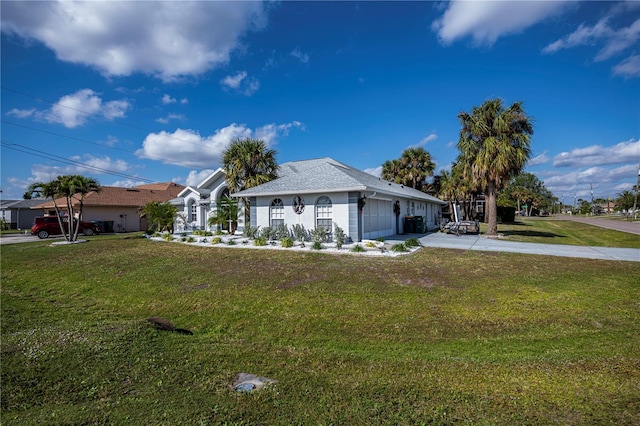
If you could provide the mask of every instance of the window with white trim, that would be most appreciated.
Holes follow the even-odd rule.
[[[192,202],[190,208],[190,221],[193,222],[197,221],[197,215],[198,207],[196,202]]]
[[[276,227],[284,224],[284,205],[281,199],[277,198],[271,201],[270,208],[270,227]]]
[[[332,203],[329,197],[323,196],[316,201],[316,227],[322,226],[327,229],[331,234],[332,230]]]

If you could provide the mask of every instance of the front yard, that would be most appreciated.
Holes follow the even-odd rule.
[[[631,425],[640,423],[640,304],[640,263],[591,260],[423,248],[411,255],[398,257],[332,256],[320,251],[254,250],[157,243],[140,236],[93,237],[88,243],[53,247],[46,240],[2,247],[1,273],[2,424],[363,424],[604,424]],[[242,371],[277,380],[277,384],[249,393],[239,393],[230,388],[235,376]],[[194,333],[189,335],[157,331],[145,319],[159,315]]]

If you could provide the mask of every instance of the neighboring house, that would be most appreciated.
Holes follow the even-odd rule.
[[[47,200],[42,199],[24,199],[20,200],[4,200],[0,201],[0,207],[2,219],[10,229],[30,229],[36,216],[42,215],[30,208],[36,205],[41,204]]]
[[[420,232],[425,229],[437,229],[444,201],[412,188],[384,180],[327,157],[325,158],[285,163],[280,166],[277,179],[249,189],[232,194],[232,197],[247,197],[249,201],[251,226],[274,227],[284,223],[290,228],[296,224],[303,225],[308,231],[322,225],[334,233],[334,224],[338,225],[354,241],[384,237],[407,232]],[[423,228],[414,229],[412,224],[417,219],[424,224]]]
[[[87,193],[83,203],[83,221],[90,221],[103,222],[103,232],[133,232],[147,230],[146,218],[140,216],[140,210],[151,201],[166,202],[176,197],[185,187],[172,182],[142,185],[130,188],[102,186],[100,191]],[[52,199],[47,201],[31,208],[39,210],[39,215],[56,215]],[[66,199],[62,198],[55,201],[61,210],[66,211]],[[79,198],[74,203],[74,209],[79,207]]]
[[[217,202],[229,195],[229,190],[225,181],[225,174],[223,170],[219,168],[211,174],[195,187],[189,186],[185,188],[178,194],[176,198],[169,201],[177,208],[179,215],[175,229],[176,232],[183,232],[208,229],[207,223],[208,219],[216,210]],[[240,221],[243,215],[241,211],[239,219]],[[223,229],[227,229],[228,226],[224,224]]]

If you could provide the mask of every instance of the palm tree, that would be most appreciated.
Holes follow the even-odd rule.
[[[168,231],[172,234],[177,213],[177,208],[168,202],[151,201],[144,206],[140,211],[147,219],[150,231],[156,231],[161,232]]]
[[[382,166],[382,171],[381,178],[420,190],[426,189],[425,181],[427,177],[432,176],[435,168],[435,165],[431,158],[430,154],[422,147],[407,148],[403,151],[400,159],[390,160],[386,161]]]
[[[66,241],[70,242],[78,240],[77,239],[80,224],[82,221],[84,199],[89,192],[100,190],[100,186],[97,180],[79,175],[63,175],[47,183],[41,182],[34,183],[30,185],[27,191],[30,194],[36,194],[42,197],[52,199],[60,227],[62,231]],[[59,206],[56,200],[60,198],[64,198],[68,215],[68,229],[63,226],[61,214],[61,210],[64,206]],[[74,205],[76,201],[80,203],[77,211],[77,220]]]
[[[476,186],[484,191],[486,202],[488,221],[487,235],[497,236],[497,192],[505,187],[511,178],[520,173],[531,154],[530,143],[530,137],[533,133],[533,127],[530,119],[523,110],[521,102],[516,102],[505,110],[500,99],[487,100],[481,107],[474,107],[471,113],[461,112],[458,116],[461,123],[460,138],[458,144],[465,178],[472,180]]]
[[[226,174],[225,179],[231,193],[251,188],[273,180],[277,177],[278,166],[275,157],[277,152],[272,149],[268,149],[266,143],[262,140],[247,138],[245,139],[236,139],[226,148],[222,155],[223,163],[223,168]],[[247,225],[250,220],[250,206],[248,198],[244,197],[243,200],[245,211],[245,218]]]

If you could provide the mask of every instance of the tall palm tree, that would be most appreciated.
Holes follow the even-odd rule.
[[[393,160],[388,160],[383,163],[382,168],[381,178],[385,180],[391,181],[397,183],[401,183],[400,176],[402,172],[402,165],[400,159],[395,159]]]
[[[461,123],[460,138],[458,144],[465,177],[472,180],[485,193],[488,221],[487,235],[493,236],[497,235],[497,207],[496,200],[497,192],[505,187],[513,176],[521,172],[531,154],[530,143],[530,137],[533,133],[533,128],[531,120],[525,113],[521,102],[517,102],[505,109],[500,98],[487,101],[479,107],[474,107],[470,113],[462,112],[457,116]]]
[[[278,166],[275,157],[277,152],[272,149],[268,149],[266,143],[262,140],[246,138],[244,139],[235,139],[225,150],[222,156],[223,164],[223,168],[226,174],[225,179],[231,193],[251,188],[273,180],[277,177]],[[247,225],[250,220],[250,206],[248,198],[243,198],[243,202],[245,207],[245,218]]]
[[[80,224],[82,221],[84,199],[89,192],[100,190],[100,185],[97,180],[79,175],[63,175],[47,183],[39,182],[31,184],[27,192],[31,194],[35,193],[45,198],[51,198],[53,201],[59,224],[66,241],[72,242],[77,240]],[[68,215],[68,229],[62,224],[61,210],[64,206],[59,206],[57,202],[58,198],[64,198]],[[76,211],[74,205],[77,200],[79,206]]]
[[[414,147],[405,149],[399,159],[391,160],[386,161],[382,166],[382,171],[381,178],[420,190],[426,189],[426,178],[433,175],[435,165],[431,158],[430,154],[422,147]]]

